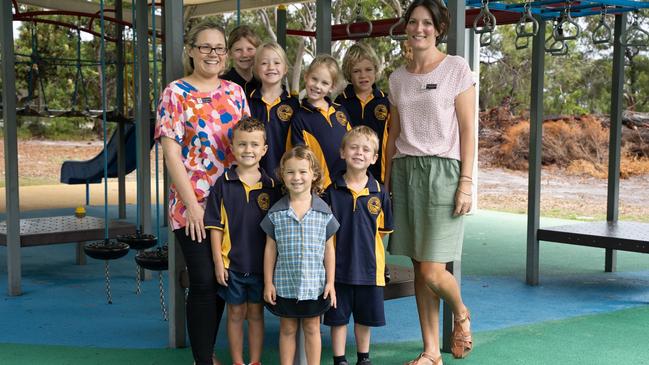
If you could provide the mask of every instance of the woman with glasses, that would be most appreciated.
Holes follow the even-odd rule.
[[[185,258],[190,282],[187,304],[187,324],[195,365],[207,365],[220,364],[213,354],[215,341],[225,302],[217,295],[217,285],[210,243],[203,224],[204,211],[210,188],[233,160],[230,144],[230,138],[233,126],[244,116],[250,114],[243,88],[235,83],[220,79],[220,75],[227,64],[227,50],[224,29],[213,21],[208,20],[197,24],[187,34],[183,59],[185,66],[186,76],[169,84],[163,92],[157,113],[155,137],[162,145],[165,161],[171,177],[169,197],[169,221]]]

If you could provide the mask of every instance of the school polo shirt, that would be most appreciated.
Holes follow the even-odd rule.
[[[357,192],[348,188],[342,174],[338,175],[331,186],[326,189],[323,199],[330,204],[333,214],[341,225],[335,237],[336,255],[336,261],[335,282],[340,283],[358,285],[368,285],[385,286],[384,270],[385,266],[385,252],[381,235],[393,232],[393,223],[391,206],[389,195],[382,185],[368,172],[368,181],[365,188],[361,191]]]
[[[252,117],[261,121],[265,124],[266,137],[268,148],[266,155],[260,160],[260,165],[272,178],[277,178],[277,169],[282,156],[286,150],[290,148],[290,142],[288,138],[290,127],[290,121],[294,113],[299,107],[299,102],[297,98],[291,96],[284,90],[278,99],[271,101],[266,100],[262,97],[261,88],[257,88],[250,93],[248,97]]]
[[[330,107],[326,110],[322,110],[312,105],[304,98],[301,102],[301,106],[294,115],[291,121],[291,142],[293,146],[303,144],[308,146],[315,154],[323,170],[323,185],[325,188],[330,185],[333,178],[338,172],[345,169],[345,162],[340,157],[340,150],[342,139],[346,132],[351,129],[349,122],[349,117],[345,109],[338,104],[331,102],[327,97],[326,99]]]
[[[259,182],[253,186],[249,186],[240,180],[236,172],[236,166],[234,166],[218,178],[209,195],[204,218],[205,229],[216,229],[224,231],[221,246],[221,253],[225,268],[242,273],[248,273],[263,274],[263,260],[266,236],[261,228],[260,223],[269,209],[280,198],[280,193],[276,186],[275,181],[267,175],[260,169],[262,176]]]
[[[228,70],[228,72],[220,76],[221,79],[227,80],[236,83],[241,86],[245,93],[247,98],[251,92],[257,88],[261,86],[261,82],[253,76],[253,78],[249,81],[247,81],[236,71],[237,70],[233,67]]]
[[[329,207],[323,200],[313,193],[311,207],[300,221],[290,206],[289,196],[285,194],[270,210],[260,225],[268,236],[275,240],[277,247],[277,257],[273,277],[276,293],[279,297],[301,300],[315,300],[323,293],[326,280],[326,274],[324,264],[324,257],[326,241],[334,235],[339,226]]]
[[[372,92],[366,100],[362,100],[356,94],[352,84],[349,84],[342,93],[336,98],[335,102],[341,104],[346,110],[350,117],[350,122],[353,127],[360,125],[364,125],[369,127],[376,132],[379,139],[378,161],[367,169],[382,183],[385,178],[385,173],[386,157],[385,153],[387,144],[390,115],[390,104],[386,94],[374,85],[372,85]]]

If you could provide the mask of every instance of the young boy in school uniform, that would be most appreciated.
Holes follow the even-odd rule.
[[[323,199],[330,204],[333,213],[340,224],[340,228],[335,237],[336,266],[335,275],[335,287],[337,295],[337,308],[333,308],[325,313],[324,324],[331,326],[331,331],[334,365],[346,365],[345,348],[347,325],[352,314],[354,318],[354,329],[357,348],[357,365],[372,365],[369,354],[370,328],[385,325],[383,294],[385,261],[385,256],[382,236],[393,231],[392,214],[389,195],[367,168],[378,159],[378,137],[372,129],[366,126],[358,126],[347,132],[343,139],[341,149],[341,158],[346,162],[346,170],[337,176],[325,192]]]
[[[379,60],[375,52],[367,45],[361,42],[357,42],[349,48],[344,57],[342,64],[343,75],[349,83],[340,95],[334,101],[343,106],[348,113],[352,127],[363,125],[370,127],[378,136],[379,144],[377,161],[368,168],[375,179],[382,183],[385,179],[386,153],[390,115],[390,105],[387,94],[377,87],[375,82],[379,75]]]
[[[260,225],[269,208],[279,199],[280,193],[274,180],[259,167],[259,162],[266,152],[267,148],[264,123],[246,116],[234,126],[231,146],[236,164],[219,177],[210,192],[204,218],[205,228],[210,230],[210,237],[216,277],[219,284],[218,293],[227,303],[227,331],[233,365],[243,365],[243,320],[248,319],[250,365],[261,364],[264,328],[263,305],[263,261],[266,236]]]

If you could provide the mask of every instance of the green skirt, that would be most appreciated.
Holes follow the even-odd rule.
[[[394,231],[390,238],[389,252],[394,255],[405,255],[417,260],[444,263],[460,260],[462,248],[464,229],[463,216],[454,217],[455,195],[460,175],[460,161],[432,156],[407,156],[393,159],[390,186],[393,196]]]

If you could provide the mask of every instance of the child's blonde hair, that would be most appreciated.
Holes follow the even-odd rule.
[[[317,67],[324,66],[328,70],[332,79],[332,89],[336,89],[336,86],[340,84],[340,77],[341,71],[338,62],[335,58],[330,55],[326,54],[318,54],[313,60],[306,70],[304,76],[305,80],[310,73],[314,71]]]
[[[250,132],[259,131],[263,132],[264,140],[266,142],[266,135],[265,124],[257,119],[249,116],[245,116],[233,127],[232,140],[234,140],[234,136],[237,131],[241,131]]]
[[[369,127],[363,125],[359,125],[346,132],[342,140],[341,145],[341,149],[344,149],[348,140],[357,137],[365,137],[369,139],[371,145],[374,150],[374,154],[377,154],[379,149],[379,140],[377,135],[375,131]]]
[[[289,63],[288,58],[284,50],[278,43],[271,41],[267,42],[263,42],[256,50],[254,61],[253,73],[255,77],[260,78],[257,72],[257,68],[259,65],[261,55],[264,50],[269,50],[273,51],[277,53],[284,64],[286,69],[285,71],[288,72]]]
[[[374,50],[364,43],[360,42],[357,42],[348,49],[342,61],[342,70],[346,80],[351,83],[351,78],[353,67],[360,62],[364,60],[367,60],[371,62],[374,68],[375,75],[378,79],[379,69],[379,60]]]
[[[320,195],[323,191],[323,171],[313,151],[304,145],[298,145],[287,151],[283,155],[280,161],[280,165],[277,171],[277,176],[279,176],[285,189],[286,184],[283,180],[283,175],[285,168],[286,161],[292,158],[303,160],[308,160],[310,168],[313,172],[315,178],[311,186],[311,192]]]

